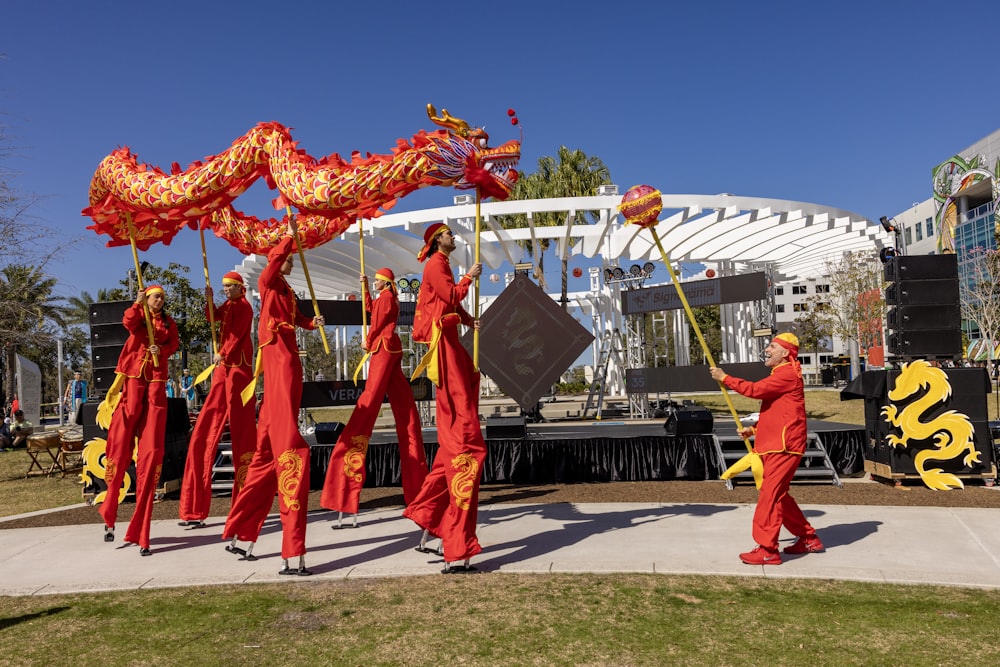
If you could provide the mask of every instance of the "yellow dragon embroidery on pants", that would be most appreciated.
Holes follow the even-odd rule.
[[[278,462],[281,467],[281,471],[278,476],[278,491],[289,510],[300,510],[300,502],[297,497],[304,467],[303,460],[294,450],[288,450],[279,455]]]
[[[461,454],[452,459],[451,464],[456,473],[453,477],[450,485],[451,493],[457,507],[464,511],[469,509],[474,485],[478,475],[478,464],[475,458],[468,454]]]
[[[352,445],[345,454],[343,471],[346,477],[356,482],[361,482],[363,478],[361,471],[365,464],[365,460],[369,442],[369,438],[363,435],[358,435],[351,438]]]
[[[106,440],[102,438],[96,438],[88,441],[84,446],[83,455],[84,466],[80,476],[85,487],[94,486],[97,479],[104,481],[113,478],[115,471],[115,463],[106,457]],[[127,472],[125,473],[119,493],[119,502],[123,502],[127,495],[131,492],[133,484],[132,476]],[[98,492],[90,502],[94,505],[99,505],[105,500],[107,493],[106,487],[105,490]]]
[[[927,460],[952,460],[965,452],[963,462],[967,467],[980,461],[980,453],[975,450],[974,427],[967,415],[950,410],[928,421],[921,421],[921,417],[936,406],[945,405],[953,392],[945,372],[922,359],[902,366],[901,371],[888,395],[890,401],[899,402],[917,396],[917,398],[900,410],[896,405],[883,406],[882,413],[884,420],[901,431],[901,435],[889,434],[886,438],[892,447],[907,447],[911,441],[919,442],[934,438],[935,448],[920,449],[914,456],[914,464],[923,482],[931,489],[942,490],[965,487],[958,477],[939,468],[926,469]]]

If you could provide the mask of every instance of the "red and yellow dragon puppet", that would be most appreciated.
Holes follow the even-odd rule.
[[[158,242],[168,243],[184,225],[208,228],[245,254],[265,254],[280,238],[286,223],[279,219],[260,219],[240,213],[231,204],[259,178],[280,192],[279,203],[296,208],[300,240],[304,249],[319,246],[345,231],[357,218],[375,218],[393,206],[399,198],[425,186],[453,186],[459,189],[476,189],[482,196],[506,200],[516,180],[521,142],[512,140],[492,149],[488,145],[488,134],[443,110],[441,116],[428,104],[428,118],[445,129],[419,132],[409,141],[400,139],[390,155],[361,155],[355,151],[348,162],[335,153],[317,160],[298,148],[288,129],[276,122],[262,123],[235,141],[227,151],[191,164],[184,172],[175,162],[171,173],[140,163],[126,146],[103,158],[94,175],[89,190],[89,206],[82,212],[95,222],[88,228],[111,237],[108,246],[128,245],[132,236],[141,251]]]

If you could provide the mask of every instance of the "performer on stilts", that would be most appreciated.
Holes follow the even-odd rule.
[[[154,496],[162,466],[167,415],[167,401],[165,383],[168,377],[168,358],[177,350],[179,343],[177,326],[165,310],[165,292],[160,285],[150,285],[140,292],[135,301],[124,313],[123,324],[130,334],[124,345],[116,367],[116,386],[122,381],[120,396],[109,427],[106,449],[105,478],[108,487],[105,499],[99,509],[105,522],[104,537],[106,542],[113,542],[119,503],[119,493],[127,470],[132,460],[137,436],[135,509],[126,531],[124,542],[139,545],[142,557],[150,555],[150,527]]]
[[[324,325],[324,319],[320,314],[310,319],[298,311],[295,294],[284,278],[292,272],[297,229],[294,217],[290,215],[286,235],[268,254],[268,263],[258,281],[261,303],[258,331],[258,351],[257,366],[264,374],[264,396],[258,416],[256,449],[248,471],[245,484],[234,502],[224,527],[223,538],[232,540],[226,551],[242,554],[247,560],[255,560],[252,551],[277,492],[282,525],[282,574],[311,575],[305,566],[305,541],[309,488],[309,447],[297,428],[302,392],[302,368],[296,341],[296,327],[313,330]],[[289,568],[288,560],[299,557],[299,568]],[[236,546],[238,540],[251,542],[245,550]]]
[[[427,475],[427,466],[419,415],[410,384],[402,372],[402,344],[395,329],[399,311],[399,302],[395,290],[395,277],[390,268],[381,268],[376,272],[374,285],[377,295],[373,300],[367,286],[367,275],[361,275],[366,311],[371,312],[371,325],[362,344],[371,360],[365,387],[346,426],[340,435],[331,455],[321,498],[323,508],[356,515],[366,472],[365,464],[369,440],[387,392],[395,424],[398,441],[404,502],[408,504],[415,498]]]
[[[251,334],[253,311],[245,296],[245,285],[241,275],[234,271],[223,275],[222,283],[225,300],[218,308],[214,304],[212,287],[206,286],[206,319],[219,323],[219,347],[214,356],[211,388],[199,414],[189,444],[181,490],[179,511],[180,525],[202,526],[210,511],[212,492],[212,472],[217,455],[217,447],[228,420],[232,447],[231,460],[235,471],[231,498],[234,502],[245,481],[256,443],[256,397],[252,395],[247,403],[242,402],[241,393],[253,379],[253,345]]]
[[[436,414],[439,447],[432,467],[418,495],[403,513],[431,535],[441,538],[445,564],[444,573],[467,572],[476,570],[468,564],[470,558],[482,551],[476,533],[479,489],[486,449],[478,417],[480,375],[471,358],[459,341],[458,327],[460,323],[478,330],[480,324],[461,305],[462,299],[467,295],[475,277],[481,274],[482,266],[477,262],[456,284],[448,258],[456,247],[454,234],[444,223],[433,223],[425,230],[423,247],[418,255],[418,261],[427,261],[417,302],[412,336],[414,340],[428,345],[429,349],[414,376],[426,369],[428,377],[437,385]],[[423,538],[418,550],[425,551]]]

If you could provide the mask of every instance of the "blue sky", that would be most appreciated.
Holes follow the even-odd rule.
[[[316,157],[335,152],[389,153],[396,140],[430,128],[424,109],[429,102],[488,130],[494,145],[518,136],[504,112],[515,108],[524,130],[521,168],[531,171],[539,158],[565,145],[603,159],[620,189],[646,182],[665,192],[773,197],[837,206],[877,220],[931,196],[931,167],[1000,127],[999,93],[992,68],[992,29],[1000,18],[1000,3],[974,0],[955,5],[919,1],[764,2],[508,2],[496,3],[180,1],[156,3],[7,0],[0,25],[0,119],[19,151],[1,166],[16,173],[15,187],[42,198],[31,215],[76,244],[49,266],[64,297],[117,285],[133,262],[128,248],[107,249],[81,216],[91,175],[103,156],[126,144],[145,162],[167,168],[222,151],[258,122],[274,120],[291,127],[300,147]],[[172,260],[190,266],[196,285],[201,277],[198,235],[190,232],[143,257],[162,266]],[[401,200],[396,212],[449,204],[457,191],[431,187]],[[214,236],[208,247],[214,282],[242,258]],[[237,207],[259,216],[274,216],[262,185],[237,201]]]

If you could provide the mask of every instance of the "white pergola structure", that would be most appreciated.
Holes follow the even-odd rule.
[[[876,253],[883,245],[880,225],[858,214],[818,204],[730,195],[667,195],[663,195],[663,212],[656,231],[671,263],[705,264],[724,276],[766,269],[776,282],[821,276],[826,261],[839,259],[843,252],[869,249]],[[598,343],[606,332],[623,330],[619,286],[602,282],[602,268],[649,260],[659,267],[662,259],[649,231],[625,223],[617,208],[622,201],[615,186],[603,186],[598,196],[483,203],[481,207],[480,261],[489,269],[511,271],[524,255],[521,244],[530,240],[533,251],[532,264],[538,267],[541,241],[546,240],[555,246],[556,262],[571,255],[594,259],[589,291],[568,294],[570,307],[581,310],[581,319],[595,336],[594,360],[598,361]],[[423,267],[416,259],[426,224],[445,221],[461,237],[451,262],[460,276],[473,262],[476,205],[471,195],[459,195],[452,206],[389,214],[351,226],[341,237],[305,253],[313,289],[318,299],[340,299],[359,292],[359,230],[363,227],[366,271],[370,276],[381,266],[391,267],[397,277],[420,277]],[[750,309],[739,305],[723,309],[724,348],[722,362],[750,361],[751,354]],[[267,258],[251,255],[235,268],[254,286]],[[624,369],[611,359],[606,379],[612,392],[621,393]],[[288,282],[299,295],[309,296],[303,272],[298,262]],[[497,216],[525,215],[528,226],[517,229],[502,229]],[[538,213],[559,213],[565,222],[557,226],[538,226],[533,222]],[[577,214],[583,212],[591,223],[576,223]],[[483,297],[480,305],[486,309],[495,297]],[[339,333],[334,340],[347,341]]]

